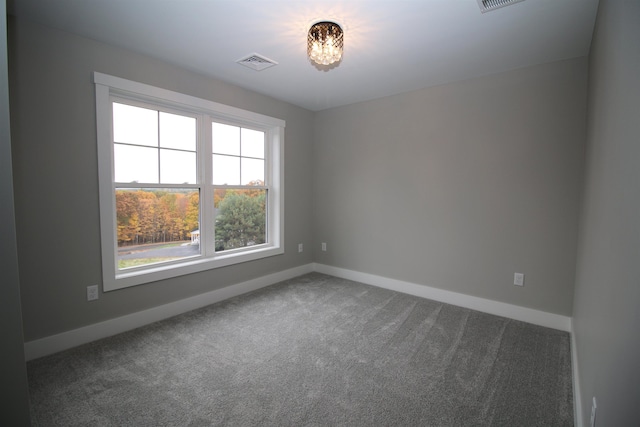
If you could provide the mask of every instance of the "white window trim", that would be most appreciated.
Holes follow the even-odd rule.
[[[96,108],[100,218],[103,282],[103,291],[109,291],[268,257],[284,253],[284,135],[285,121],[275,118],[160,88],[100,73],[95,71],[93,75],[96,93]],[[116,96],[207,115],[214,119],[264,130],[267,138],[266,145],[270,158],[266,173],[269,178],[269,210],[267,216],[268,244],[222,252],[207,256],[203,255],[197,258],[189,258],[124,272],[117,270],[116,252],[117,248],[114,173],[111,108],[111,96]],[[211,209],[206,201],[201,201],[201,210]],[[211,182],[210,176],[201,176],[201,182]],[[206,125],[201,123],[199,131],[207,133]],[[201,218],[208,214],[201,211]],[[204,160],[206,152],[199,157]],[[207,137],[199,139],[206,141]]]

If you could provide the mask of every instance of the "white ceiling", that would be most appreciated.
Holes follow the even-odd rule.
[[[479,76],[588,54],[599,0],[527,0],[482,15],[476,0],[202,0],[8,0],[8,10],[13,15],[145,54],[218,79],[271,96],[314,111]],[[319,20],[333,20],[341,24],[345,32],[345,49],[342,61],[331,70],[320,70],[312,65],[306,55],[306,34],[310,25]],[[279,65],[258,72],[234,63],[253,52],[277,61]]]

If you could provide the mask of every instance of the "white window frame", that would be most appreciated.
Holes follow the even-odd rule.
[[[285,121],[275,118],[164,89],[100,73],[95,71],[93,75],[96,93],[96,112],[99,190],[103,285],[105,292],[207,270],[277,255],[284,254],[284,138]],[[126,99],[162,109],[171,109],[198,116],[198,185],[200,193],[201,241],[201,256],[123,270],[118,270],[116,253],[117,249],[115,189],[112,125],[112,102],[120,99]],[[220,122],[263,131],[266,135],[265,154],[266,160],[265,177],[267,191],[267,243],[215,253],[213,198],[213,186],[211,166],[211,121]],[[168,183],[160,186],[171,187]],[[208,228],[203,224],[212,224]]]

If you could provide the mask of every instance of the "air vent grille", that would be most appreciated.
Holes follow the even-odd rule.
[[[481,11],[483,13],[497,9],[503,7],[520,2],[525,0],[477,0]]]
[[[248,56],[238,60],[236,62],[257,71],[260,71],[278,64],[277,62],[258,54],[255,53]]]

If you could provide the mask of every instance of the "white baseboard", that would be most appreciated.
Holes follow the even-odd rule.
[[[573,319],[572,321],[571,345],[572,367],[573,387],[574,409],[574,425],[577,427],[584,427],[582,408],[581,392],[579,378],[579,371],[577,349],[575,337],[575,331],[573,328]]]
[[[32,341],[26,342],[24,346],[26,361],[31,360],[100,339],[130,330],[224,300],[245,293],[305,274],[313,272],[313,263],[297,267],[254,279],[198,295],[138,312],[61,333]]]
[[[245,293],[305,274],[315,271],[326,274],[421,297],[552,328],[571,332],[571,319],[567,317],[495,301],[422,285],[316,263],[312,263],[275,273],[156,307],[39,339],[25,343],[25,357],[27,361],[130,330],[202,307]]]
[[[379,287],[429,299],[475,310],[559,330],[571,332],[571,318],[564,316],[510,304],[427,286],[341,268],[315,263],[313,269],[318,272]]]

